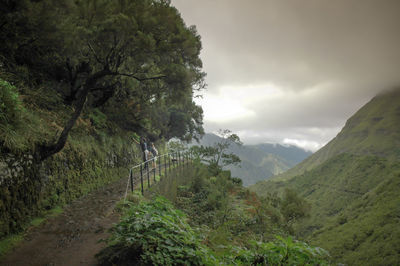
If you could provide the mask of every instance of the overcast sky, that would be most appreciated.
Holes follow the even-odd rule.
[[[293,144],[314,151],[336,136],[344,125],[346,120],[375,95],[386,88],[400,84],[400,0],[200,0],[172,0],[172,4],[179,10],[187,25],[195,25],[202,38],[203,49],[201,55],[207,76],[206,81],[209,87],[203,93],[203,99],[197,102],[203,106],[206,132],[213,132],[220,128],[233,130],[247,144],[270,142]]]

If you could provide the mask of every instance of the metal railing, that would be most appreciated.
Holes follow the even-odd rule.
[[[187,167],[192,160],[193,154],[188,150],[172,152],[161,155],[156,156],[132,167],[129,170],[129,175],[126,188],[124,200],[126,198],[129,187],[132,193],[140,182],[140,189],[143,196],[144,193],[146,180],[147,182],[147,188],[149,188],[157,182],[157,169],[160,181],[162,177],[167,177],[169,172],[174,168],[179,167]]]

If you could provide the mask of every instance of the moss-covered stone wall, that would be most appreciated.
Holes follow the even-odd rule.
[[[19,154],[1,153],[0,158],[0,238],[23,229],[28,222],[42,211],[59,205],[63,205],[101,186],[119,179],[128,175],[128,167],[140,161],[140,154],[139,147],[131,143],[128,138],[112,137],[100,140],[90,136],[72,138],[61,152],[42,162],[36,163],[32,154]]]

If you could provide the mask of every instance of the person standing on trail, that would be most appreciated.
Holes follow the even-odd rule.
[[[151,153],[154,159],[153,160],[153,169],[156,169],[156,160],[158,155],[158,151],[155,147],[153,142],[151,142],[150,145],[149,150]]]
[[[147,169],[148,165],[147,161],[148,159],[148,155],[149,151],[148,151],[146,139],[143,136],[140,141],[140,145],[143,155],[143,162],[145,163],[144,168]]]

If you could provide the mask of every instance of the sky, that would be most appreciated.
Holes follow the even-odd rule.
[[[195,25],[202,40],[202,49],[201,56],[206,77],[207,88],[196,102],[202,106],[204,111],[204,127],[207,132],[215,132],[219,129],[229,129],[238,134],[245,144],[268,143],[292,144],[314,152],[335,137],[343,127],[347,119],[379,92],[400,85],[400,0],[394,0],[200,0],[172,0],[172,5],[178,9],[187,25]]]

